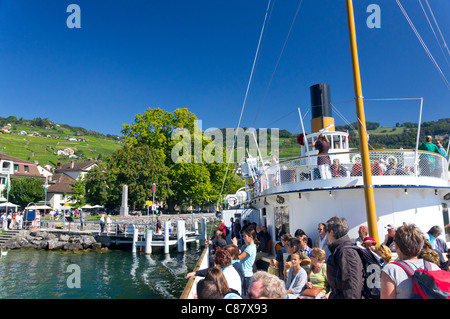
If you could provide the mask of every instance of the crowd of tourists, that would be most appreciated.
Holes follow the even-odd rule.
[[[353,240],[348,236],[349,228],[346,218],[334,217],[318,225],[318,234],[313,240],[299,228],[293,235],[286,233],[282,234],[279,240],[272,249],[273,242],[266,228],[245,221],[242,230],[239,221],[232,221],[232,227],[228,229],[223,221],[209,242],[210,268],[188,273],[188,278],[199,275],[202,279],[197,283],[195,298],[202,299],[361,299],[369,298],[386,299],[409,299],[416,298],[418,293],[414,287],[413,273],[417,270],[438,271],[445,284],[450,285],[449,251],[446,242],[440,238],[444,231],[438,226],[434,226],[425,233],[417,225],[404,223],[398,227],[388,224],[383,242],[378,244],[370,235],[367,226],[361,226],[358,231],[359,237]],[[276,254],[275,258],[270,257],[273,250]]]

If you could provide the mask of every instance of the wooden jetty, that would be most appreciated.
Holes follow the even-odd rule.
[[[164,230],[160,233],[156,232],[152,229],[148,228],[141,231],[135,224],[127,224],[126,227],[122,233],[117,232],[113,233],[107,232],[98,232],[95,236],[96,240],[106,246],[110,246],[112,244],[118,245],[123,244],[131,244],[132,252],[135,253],[139,250],[144,250],[146,254],[152,254],[152,247],[162,247],[165,254],[169,253],[170,246],[177,245],[179,253],[187,251],[187,243],[194,242],[199,242],[204,245],[206,238],[206,218],[201,218],[201,229],[198,228],[198,223],[194,222],[194,230],[190,231],[186,230],[185,221],[181,220],[176,221],[176,232],[171,232],[169,220],[164,222]]]

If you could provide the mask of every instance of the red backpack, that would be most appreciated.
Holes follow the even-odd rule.
[[[413,268],[404,261],[392,262],[403,269],[407,274],[413,278],[414,284],[414,299],[450,299],[450,272],[443,270],[433,270],[430,262],[424,260],[424,268],[413,270]]]

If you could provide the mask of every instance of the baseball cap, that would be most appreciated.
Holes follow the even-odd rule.
[[[376,244],[376,241],[371,237],[365,237],[363,241],[363,243],[367,243],[372,242]]]

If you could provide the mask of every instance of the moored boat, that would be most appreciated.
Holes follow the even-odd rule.
[[[351,0],[347,0],[347,7],[359,132],[360,150],[350,150],[348,132],[335,131],[331,108],[330,87],[326,84],[320,83],[311,87],[311,134],[303,133],[298,136],[302,156],[278,163],[265,164],[264,159],[251,157],[241,164],[240,171],[250,186],[244,190],[224,197],[224,208],[221,212],[227,227],[231,227],[230,217],[241,222],[245,220],[266,226],[273,241],[278,242],[283,233],[294,234],[297,229],[301,229],[313,240],[318,236],[317,226],[334,216],[345,217],[349,223],[349,238],[357,238],[359,226],[366,225],[369,229],[369,235],[379,243],[383,242],[389,225],[399,226],[403,223],[414,223],[425,233],[433,226],[440,226],[442,230],[450,219],[447,207],[450,197],[448,162],[446,158],[440,154],[423,151],[418,149],[376,150],[369,151],[367,134],[365,130],[365,119],[357,53],[353,12]],[[331,145],[326,155],[319,154],[314,145],[319,136],[325,136]],[[320,167],[324,162],[329,163],[329,167]],[[272,245],[273,254],[276,245]],[[446,234],[441,234],[444,240]]]

